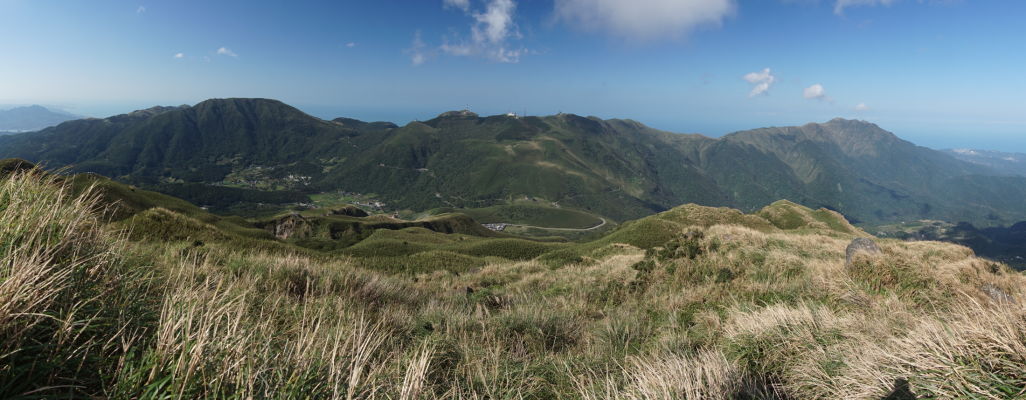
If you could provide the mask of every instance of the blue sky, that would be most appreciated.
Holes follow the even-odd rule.
[[[340,116],[402,123],[469,106],[483,115],[514,111],[540,115],[567,112],[611,118],[631,118],[661,129],[715,136],[742,129],[828,120],[835,117],[867,119],[916,143],[931,147],[970,147],[1026,152],[1026,54],[1025,1],[1011,0],[631,0],[208,1],[168,0],[105,1],[0,0],[0,104],[44,104],[91,116],[106,116],[155,105],[193,104],[212,97],[265,97],[279,99],[324,119]]]

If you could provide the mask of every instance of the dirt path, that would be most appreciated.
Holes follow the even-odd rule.
[[[601,223],[595,226],[587,228],[560,228],[544,227],[528,225],[514,224],[505,224],[508,226],[520,227],[525,228],[533,228],[545,230],[570,231],[588,231],[592,230],[597,229],[607,224],[607,222],[604,218],[600,218]]]

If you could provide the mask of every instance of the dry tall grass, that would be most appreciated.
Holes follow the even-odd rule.
[[[672,252],[612,244],[590,250],[576,262],[556,267],[536,260],[516,262],[492,259],[482,268],[461,273],[387,274],[359,269],[351,259],[253,251],[217,244],[128,242],[95,219],[95,196],[69,197],[57,181],[31,174],[16,174],[0,182],[0,246],[0,397],[213,398],[452,399],[516,399],[879,398],[899,389],[934,398],[1023,398],[1026,385],[1026,293],[1023,275],[976,257],[962,247],[938,243],[879,242],[884,255],[844,266],[844,248],[851,237],[833,233],[760,231],[733,225],[690,226],[681,231],[702,231]]]
[[[736,398],[745,392],[748,379],[743,372],[721,352],[705,350],[693,356],[669,355],[642,357],[632,357],[628,365],[620,371],[596,380],[593,374],[588,380],[577,379],[576,383],[580,398],[588,400],[610,399],[627,400],[653,400],[698,399],[724,400]]]
[[[73,198],[57,179],[44,177],[36,171],[22,171],[0,180],[0,325],[0,398],[29,392],[42,397],[80,395],[99,385],[103,374],[116,367],[103,358],[117,352],[118,342],[127,330],[141,322],[140,316],[133,313],[145,300],[136,296],[144,291],[147,284],[140,271],[126,271],[120,259],[125,245],[119,236],[103,232],[95,215],[99,212],[96,198],[90,189]]]

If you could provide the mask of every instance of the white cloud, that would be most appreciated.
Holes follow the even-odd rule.
[[[226,47],[220,47],[216,52],[216,54],[220,55],[224,55],[232,57],[238,57],[238,55],[230,49]]]
[[[455,8],[467,12],[470,7],[470,0],[443,0],[443,4],[445,8]]]
[[[353,48],[357,46],[357,43],[355,42],[349,42],[344,45],[349,48]]]
[[[754,97],[767,92],[770,87],[775,81],[775,77],[769,68],[766,68],[762,71],[749,73],[743,76],[743,79],[754,85],[748,97]]]
[[[854,110],[859,112],[868,111],[870,108],[864,103],[858,103],[854,108]]]
[[[517,3],[513,0],[488,0],[483,10],[472,10],[468,0],[466,8],[450,5],[451,1],[446,1],[445,6],[460,8],[469,17],[473,19],[469,36],[457,35],[454,40],[443,38],[443,44],[437,48],[444,54],[455,56],[480,56],[497,62],[512,63],[518,62],[521,56],[527,54],[527,49],[512,42],[522,38],[515,21]]]
[[[682,36],[701,25],[719,25],[725,17],[732,14],[735,8],[734,0],[633,0],[629,1],[617,0],[555,0],[555,14],[557,19],[577,26],[585,30],[600,31],[606,30],[615,35],[635,39],[652,39],[664,36]]]
[[[848,7],[859,6],[873,6],[880,5],[889,6],[897,0],[836,0],[834,9],[834,13],[838,15],[843,15],[844,9]]]
[[[447,42],[442,44],[439,48],[441,51],[447,54],[457,56],[469,56],[473,54],[473,49],[471,45],[465,44],[452,44]]]
[[[145,13],[146,11],[146,7],[142,5],[139,5],[136,11],[138,14]]]
[[[183,59],[185,56],[185,54],[183,53],[177,53],[172,57],[175,59]]]
[[[837,15],[844,15],[845,8],[863,6],[876,6],[881,5],[886,7],[899,2],[901,0],[830,0],[834,2],[834,13]],[[915,2],[919,4],[938,5],[951,5],[963,3],[966,0],[918,0]],[[785,0],[785,2],[807,2],[814,3],[819,1],[817,0]]]
[[[412,65],[417,66],[423,64],[428,60],[429,54],[426,50],[427,46],[423,41],[421,37],[421,31],[416,31],[410,48],[406,49],[405,52],[410,55]]]
[[[807,99],[826,100],[827,98],[826,93],[824,87],[820,84],[813,84],[803,90],[803,97]]]
[[[481,13],[476,13],[473,15],[477,23],[472,29],[472,35],[475,42],[488,42],[494,44],[501,42],[511,35],[513,26],[513,13],[515,12],[516,4],[513,0],[492,0],[487,6],[485,12]]]

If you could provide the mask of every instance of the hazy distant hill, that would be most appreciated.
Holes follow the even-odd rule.
[[[1026,176],[1026,154],[1018,153],[1011,153],[987,150],[963,149],[949,149],[944,151],[961,160],[989,167],[1003,174]]]
[[[63,122],[80,118],[80,117],[64,112],[54,111],[38,105],[20,107],[4,110],[0,110],[0,134],[15,132],[23,132],[39,130],[47,127],[56,125]]]
[[[90,171],[145,185],[213,184],[255,189],[310,193],[340,191],[376,194],[392,207],[424,210],[439,207],[481,207],[527,197],[563,207],[582,209],[623,221],[691,202],[711,206],[732,206],[751,212],[782,198],[815,208],[836,209],[855,221],[883,221],[926,218],[973,222],[979,226],[1026,220],[1026,178],[993,176],[991,169],[906,142],[870,123],[837,119],[826,123],[738,132],[719,139],[660,131],[631,120],[609,120],[566,114],[542,117],[480,116],[467,112],[449,112],[431,120],[398,126],[387,122],[369,123],[350,119],[320,120],[278,101],[262,99],[216,99],[185,107],[156,109],[108,118],[73,121],[37,133],[0,138],[0,157],[19,157],[44,162],[50,167],[70,165],[73,171]]]

